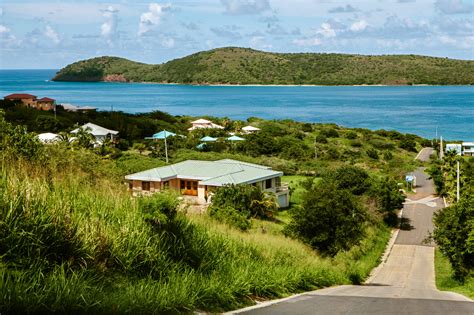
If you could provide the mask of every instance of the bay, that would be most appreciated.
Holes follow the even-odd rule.
[[[29,93],[42,97],[46,96],[56,99],[58,103],[71,103],[75,105],[87,105],[96,107],[100,110],[111,110],[135,113],[157,110],[164,111],[174,115],[211,116],[245,119],[252,116],[268,119],[291,119],[300,121],[322,123],[335,123],[343,126],[376,129],[396,130],[419,135],[431,139],[435,137],[436,131],[446,139],[474,141],[474,86],[279,86],[201,86],[134,83],[106,83],[54,82],[50,81],[57,70],[0,70],[0,97],[13,93]]]

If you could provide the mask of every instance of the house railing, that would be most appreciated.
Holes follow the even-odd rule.
[[[284,182],[282,182],[279,187],[278,185],[276,188],[276,192],[278,193],[279,192],[287,192],[289,189],[289,184]]]

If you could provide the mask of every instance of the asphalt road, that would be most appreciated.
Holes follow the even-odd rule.
[[[468,298],[455,293],[438,291],[435,285],[434,256],[434,246],[424,241],[433,228],[432,219],[433,213],[444,206],[442,199],[435,197],[433,183],[420,167],[415,173],[417,180],[416,193],[409,195],[403,209],[404,229],[399,230],[397,235],[392,239],[387,252],[384,256],[383,261],[373,272],[364,285],[347,285],[327,288],[298,295],[277,301],[271,301],[229,313],[256,314],[386,314],[474,314],[474,302]],[[424,161],[428,160],[432,152],[432,148],[424,148],[416,158]]]

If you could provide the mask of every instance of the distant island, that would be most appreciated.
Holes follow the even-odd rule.
[[[60,70],[52,80],[57,81],[92,82],[143,82],[209,85],[416,85],[420,84],[433,85],[474,85],[474,61],[414,55],[382,55],[378,56],[326,53],[272,53],[245,48],[227,47],[200,52],[178,59],[157,65],[141,63],[122,58],[105,56],[76,62]]]

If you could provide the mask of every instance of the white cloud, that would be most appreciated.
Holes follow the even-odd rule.
[[[265,38],[262,36],[254,36],[250,39],[249,44],[251,48],[260,49],[271,49],[273,46],[271,44],[267,44],[265,41]]]
[[[347,6],[340,6],[332,8],[328,10],[328,13],[350,13],[359,11],[360,10],[356,8],[349,4],[345,5]]]
[[[322,44],[322,43],[321,39],[317,38],[304,38],[300,39],[297,39],[293,40],[293,44],[298,45],[296,46],[301,46],[305,47],[310,46],[318,46]]]
[[[445,14],[468,14],[473,12],[474,10],[474,5],[468,1],[468,3],[462,0],[436,0],[435,5],[436,9]]]
[[[331,24],[327,23],[322,23],[320,27],[316,32],[316,33],[321,35],[326,38],[335,37],[336,35],[336,31],[332,28]]]
[[[246,15],[259,14],[268,10],[271,10],[271,8],[268,0],[221,0],[222,5],[225,7],[225,13],[232,15]]]
[[[161,42],[162,46],[166,48],[173,48],[175,45],[175,40],[173,38],[169,37],[164,37]]]
[[[59,44],[61,40],[60,39],[59,35],[50,25],[46,25],[46,26],[45,30],[43,34],[54,43],[57,44]]]
[[[138,34],[140,36],[145,34],[152,30],[156,26],[161,23],[161,21],[166,11],[170,11],[171,5],[169,4],[149,3],[149,7],[147,12],[141,14],[140,18]]]
[[[369,25],[365,20],[361,20],[356,22],[355,22],[350,26],[350,30],[356,32],[362,31],[366,29]]]
[[[105,19],[105,21],[101,26],[101,36],[105,37],[106,38],[111,38],[115,36],[117,27],[117,16],[118,10],[111,6],[109,6],[104,10],[103,9],[102,14]]]
[[[5,35],[3,34],[8,34],[10,33],[10,29],[7,27],[3,25],[0,25],[0,34]]]

